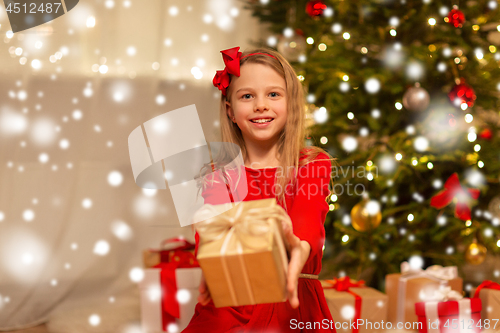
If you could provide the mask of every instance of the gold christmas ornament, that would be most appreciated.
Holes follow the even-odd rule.
[[[465,252],[465,258],[467,263],[474,265],[478,265],[482,263],[485,259],[486,257],[487,251],[486,247],[481,244],[478,244],[476,240],[474,240],[467,248]]]
[[[380,205],[377,201],[373,200],[364,200],[357,204],[352,208],[351,213],[351,223],[355,230],[363,232],[372,230],[376,228],[380,225],[382,219],[382,215],[380,209]]]

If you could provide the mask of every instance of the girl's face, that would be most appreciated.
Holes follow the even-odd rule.
[[[250,140],[255,143],[270,144],[277,142],[279,136],[285,125],[287,116],[287,107],[286,84],[285,80],[273,69],[267,65],[252,63],[247,63],[240,67],[240,77],[233,77],[231,84],[231,90],[230,103],[226,101],[226,108],[229,118],[238,125],[245,141]]]

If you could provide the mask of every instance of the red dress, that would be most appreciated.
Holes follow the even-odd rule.
[[[195,312],[189,324],[181,333],[220,333],[224,332],[237,333],[243,332],[254,333],[261,332],[270,333],[293,332],[329,332],[336,333],[335,326],[326,302],[320,280],[299,278],[298,285],[298,293],[299,305],[298,309],[293,309],[288,300],[286,302],[216,308],[212,300],[205,306],[200,303],[196,304]],[[322,249],[325,238],[324,221],[329,208],[326,199],[329,193],[328,187],[331,170],[331,164],[326,154],[321,153],[315,160],[300,168],[297,180],[297,186],[292,195],[287,195],[285,200],[287,211],[292,221],[294,234],[302,240],[307,241],[311,247],[310,255],[301,272],[318,275],[321,270]],[[245,166],[248,188],[248,194],[243,201],[271,198],[275,197],[273,189],[277,168],[259,169],[252,169]],[[202,193],[206,203],[215,204],[221,204],[215,186],[206,188]],[[198,249],[199,238],[196,232],[196,254]],[[327,161],[316,161],[321,158]]]

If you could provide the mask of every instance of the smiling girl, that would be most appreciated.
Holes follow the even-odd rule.
[[[291,248],[287,280],[287,302],[216,308],[204,280],[200,286],[200,294],[193,318],[183,333],[208,332],[335,332],[334,324],[326,302],[318,275],[321,270],[322,251],[325,238],[324,221],[329,208],[327,202],[331,169],[331,157],[318,147],[304,147],[305,133],[305,117],[303,88],[290,64],[278,53],[269,49],[261,48],[243,53],[237,47],[222,51],[226,69],[217,72],[213,82],[221,91],[220,118],[222,141],[236,144],[241,148],[249,191],[243,201],[273,198],[286,210],[292,221],[293,229],[285,228],[284,234]],[[215,187],[206,186],[202,194],[206,204],[220,204]],[[200,238],[196,233],[196,254]]]

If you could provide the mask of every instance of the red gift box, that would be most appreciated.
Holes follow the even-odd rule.
[[[481,314],[482,304],[480,298],[462,298],[464,299],[441,302],[433,301],[421,302],[415,303],[415,308],[419,323],[418,329],[420,333],[459,333],[465,331],[472,333],[480,333],[482,324],[481,319]]]
[[[154,249],[150,248],[143,251],[143,262],[145,268],[152,268],[160,263],[179,262],[188,262],[193,263],[195,244],[193,244],[181,237],[167,239],[162,241],[159,249]]]

